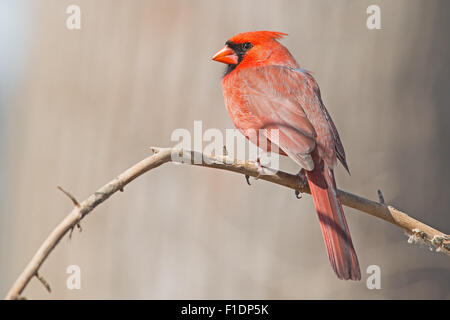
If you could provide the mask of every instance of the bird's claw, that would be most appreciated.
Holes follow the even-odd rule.
[[[308,182],[305,171],[303,168],[297,173],[297,175],[299,179],[299,186],[300,188],[304,188],[308,183]],[[301,199],[300,191],[299,190],[295,190],[295,195],[297,199]]]
[[[246,174],[245,176],[247,184],[250,186],[251,186],[250,179],[249,181],[250,177],[250,176]]]
[[[258,180],[263,174],[264,176],[264,169],[260,162],[260,159],[258,158],[255,163],[257,167],[257,170],[258,174],[255,178],[255,180]],[[246,174],[245,176],[247,184],[250,185],[250,176]]]
[[[299,185],[302,189],[303,188],[308,185],[308,182],[305,171],[303,168],[297,173],[297,175],[299,179]]]

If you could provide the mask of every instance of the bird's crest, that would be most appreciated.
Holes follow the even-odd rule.
[[[230,42],[237,43],[246,43],[244,42],[259,43],[264,42],[272,40],[280,39],[287,35],[286,33],[271,31],[255,31],[253,32],[247,32],[238,34],[229,39]]]

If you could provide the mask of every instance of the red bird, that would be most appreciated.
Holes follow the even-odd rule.
[[[334,175],[334,167],[338,158],[348,172],[344,149],[336,128],[322,101],[319,87],[311,73],[301,68],[287,49],[276,40],[286,35],[280,32],[259,31],[238,34],[227,41],[225,47],[215,54],[212,59],[227,64],[226,72],[222,80],[223,93],[227,110],[232,120],[241,133],[258,146],[270,146],[271,130],[277,130],[279,153],[288,156],[304,169],[315,205],[330,262],[339,279],[360,280],[360,270],[357,257],[339,198]],[[267,141],[260,141],[255,133],[261,129],[267,129],[262,131]]]

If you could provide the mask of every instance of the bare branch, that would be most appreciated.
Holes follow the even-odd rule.
[[[179,149],[151,147],[154,155],[141,161],[122,173],[79,204],[73,196],[60,188],[74,202],[75,207],[50,234],[37,251],[7,294],[6,299],[19,298],[33,276],[37,276],[39,268],[62,238],[80,222],[91,211],[129,183],[146,172],[176,159],[182,163],[230,171],[253,177],[293,189],[301,193],[310,193],[309,187],[301,181],[299,176],[268,168],[264,168],[274,173],[270,175],[260,175],[260,165],[251,161],[242,161],[230,158],[226,155],[222,156],[205,155],[200,153]],[[344,191],[339,190],[338,194],[342,204],[384,220],[401,228],[409,235],[413,242],[418,240],[437,250],[450,256],[450,238],[445,234],[409,216],[405,213],[383,203],[372,201]],[[202,159],[202,163],[193,163],[191,159]]]

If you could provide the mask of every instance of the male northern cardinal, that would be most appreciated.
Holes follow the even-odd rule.
[[[222,80],[222,86],[227,110],[232,120],[241,133],[258,146],[270,146],[271,130],[278,130],[278,141],[279,153],[288,156],[304,169],[318,215],[329,259],[334,271],[340,279],[360,280],[360,268],[340,201],[338,197],[333,169],[338,158],[348,172],[344,149],[336,128],[322,101],[319,87],[311,73],[301,68],[287,49],[276,40],[288,35],[280,32],[258,31],[238,34],[227,41],[225,46],[213,56],[213,60],[227,64],[226,72]],[[261,129],[266,129],[264,135],[267,140],[262,143],[254,133]]]

